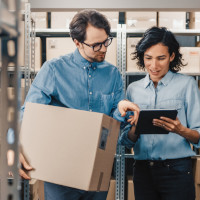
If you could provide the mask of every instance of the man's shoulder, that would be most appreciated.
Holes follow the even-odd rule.
[[[68,53],[70,54],[63,55],[56,58],[50,59],[52,60],[47,61],[49,65],[55,66],[56,64],[56,67],[59,63],[62,64],[67,63],[72,59],[73,55],[73,53]]]

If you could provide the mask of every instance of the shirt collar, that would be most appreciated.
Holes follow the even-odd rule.
[[[170,82],[174,75],[174,73],[169,70],[165,76],[159,81],[161,83],[165,86],[167,86],[169,82]],[[151,82],[151,80],[149,75],[148,73],[144,79],[144,88],[148,87]]]
[[[74,51],[73,56],[74,54],[74,58],[76,62],[80,67],[85,68],[92,67],[93,68],[97,66],[97,62],[90,62],[83,57],[82,56],[79,51],[78,48]]]

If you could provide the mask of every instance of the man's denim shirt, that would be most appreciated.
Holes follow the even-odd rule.
[[[21,109],[21,119],[22,117],[26,102],[30,102],[44,104],[48,104],[58,106],[67,107],[76,109],[103,113],[112,116],[113,112],[116,108],[119,101],[124,98],[123,88],[123,84],[121,76],[117,68],[109,63],[105,61],[101,62],[95,62],[91,63],[82,57],[77,48],[75,52],[50,61],[45,62],[41,69],[34,80],[27,95],[25,102]]]

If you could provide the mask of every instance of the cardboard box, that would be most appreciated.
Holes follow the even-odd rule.
[[[54,106],[31,103],[27,103],[24,114],[20,135],[22,147],[25,156],[31,165],[35,170],[31,172],[31,177],[37,179],[84,190],[91,191],[107,191],[109,186],[110,179],[119,131],[120,123],[112,118],[101,113],[90,112]]]
[[[48,28],[47,17],[47,13],[45,12],[32,12],[31,15],[32,18],[35,22],[35,28],[38,29],[44,29]],[[59,18],[58,22],[60,20]]]
[[[76,12],[52,12],[51,15],[51,28],[58,29],[69,29],[69,23],[70,25],[72,18],[78,13]],[[117,12],[100,12],[104,15],[105,15],[110,23],[112,29],[116,29],[119,19],[119,13]]]
[[[196,196],[196,200],[200,200],[200,157],[193,157],[193,172],[195,187]]]
[[[169,29],[186,29],[186,12],[159,12],[158,15],[158,26],[161,27],[165,27]]]
[[[156,26],[157,24],[157,13],[155,12],[126,12],[126,21],[127,29],[147,29],[153,26]]]
[[[47,45],[46,50],[46,56],[47,60],[51,60],[51,59],[60,57],[61,56],[65,55],[74,51],[75,51],[76,47],[72,39],[72,38],[61,37],[59,38],[47,38],[46,45]]]
[[[184,59],[183,63],[186,64],[187,62],[187,65],[182,68],[180,72],[189,73],[199,73],[200,71],[200,47],[180,47],[180,52],[181,52],[183,56],[182,58]]]
[[[116,66],[117,64],[117,39],[115,38],[114,37],[110,46],[108,46],[106,55],[105,60],[112,64]]]
[[[134,176],[129,176],[127,177],[128,183],[128,191],[127,189],[128,195],[127,194],[128,198],[127,200],[135,200],[134,190],[133,177]]]
[[[44,193],[44,185],[43,181],[38,180],[34,179],[32,179],[29,181],[30,193],[30,200],[45,200]]]
[[[200,12],[190,12],[190,17],[189,28],[192,29],[200,29]]]
[[[47,48],[46,46],[47,52],[47,60],[50,60],[54,58],[57,58],[64,55],[71,53],[75,51],[76,47],[71,37],[67,38],[59,37],[61,38],[47,38],[47,44],[46,42]],[[116,66],[117,54],[117,42],[116,38],[113,38],[112,44],[107,48],[107,51],[105,60]]]
[[[104,15],[105,15],[109,22],[111,27],[111,29],[117,29],[117,25],[119,21],[119,12],[100,12]]]
[[[69,29],[69,25],[72,19],[77,12],[52,12],[51,15],[51,28],[56,29]]]
[[[114,200],[115,198],[116,184],[116,180],[112,177],[110,181],[110,184],[107,196],[107,199],[105,200]]]
[[[137,60],[132,60],[133,56],[133,51],[134,53],[137,44],[140,40],[142,38],[138,37],[135,37],[131,38],[127,38],[127,71],[130,72],[143,72],[143,71],[139,69],[137,63],[136,65]]]

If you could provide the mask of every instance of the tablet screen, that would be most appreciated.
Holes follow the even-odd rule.
[[[152,110],[146,109],[148,110],[141,110],[139,116],[138,122],[136,128],[136,134],[167,134],[170,132],[160,127],[154,126],[153,123],[153,119],[160,119],[161,116],[170,118],[174,120],[176,119],[177,114],[177,110],[163,109],[150,109]]]

